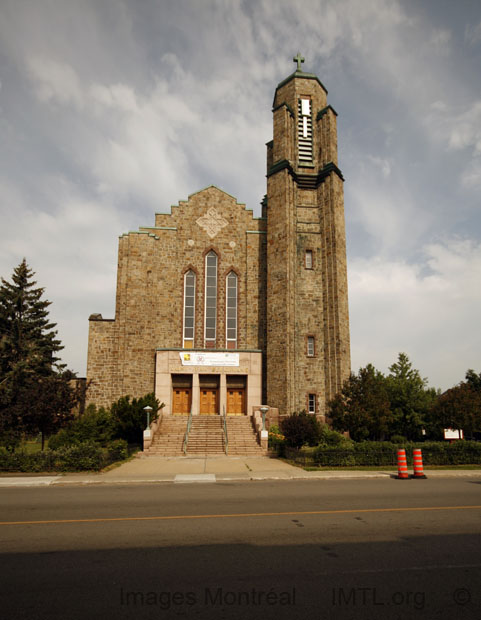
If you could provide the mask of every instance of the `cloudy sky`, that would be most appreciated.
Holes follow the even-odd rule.
[[[265,192],[265,143],[272,138],[271,107],[275,86],[295,69],[292,58],[299,49],[306,59],[304,70],[317,74],[329,92],[329,103],[338,111],[339,165],[344,174],[353,370],[370,362],[384,372],[403,350],[433,387],[448,388],[462,380],[467,368],[481,369],[481,1],[475,0],[113,0],[2,0],[0,4],[0,274],[7,279],[24,256],[52,304],[50,312],[65,346],[63,360],[81,376],[85,375],[89,314],[100,311],[106,319],[114,316],[118,235],[154,223],[154,212],[168,212],[171,205],[211,183],[219,186],[260,215],[259,204]]]

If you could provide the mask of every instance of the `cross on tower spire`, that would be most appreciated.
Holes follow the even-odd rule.
[[[305,58],[300,55],[300,52],[298,52],[296,56],[293,58],[293,62],[297,62],[297,71],[302,71],[301,64],[302,63],[304,63],[305,59]]]

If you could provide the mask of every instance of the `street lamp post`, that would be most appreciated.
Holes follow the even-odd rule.
[[[260,410],[262,414],[262,431],[265,431],[266,429],[266,424],[265,426],[266,418],[266,414],[269,409],[269,407],[267,406],[262,406],[261,405]]]
[[[150,414],[153,410],[153,408],[149,406],[147,406],[142,409],[145,411],[147,415],[147,425],[146,430],[149,430],[150,426]]]

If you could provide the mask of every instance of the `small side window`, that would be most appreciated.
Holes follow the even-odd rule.
[[[305,268],[308,269],[313,269],[313,254],[312,250],[306,250],[305,253]]]
[[[316,394],[309,394],[308,397],[308,411],[311,415],[316,413]]]
[[[307,356],[310,357],[314,357],[315,355],[315,340],[314,336],[308,336],[307,339]]]

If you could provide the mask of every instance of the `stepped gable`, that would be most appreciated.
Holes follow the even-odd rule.
[[[154,233],[158,227],[175,227],[179,233],[197,231],[195,226],[202,226],[197,223],[198,218],[206,217],[208,211],[212,209],[216,212],[213,217],[223,218],[227,224],[220,222],[219,231],[230,225],[251,230],[265,230],[265,223],[262,219],[254,218],[252,210],[246,208],[245,204],[238,202],[236,198],[214,185],[207,187],[189,195],[188,199],[179,201],[178,205],[171,206],[171,214],[155,213],[155,227],[144,227],[140,229]],[[210,232],[206,231],[209,237],[214,238],[218,234],[215,227]]]

